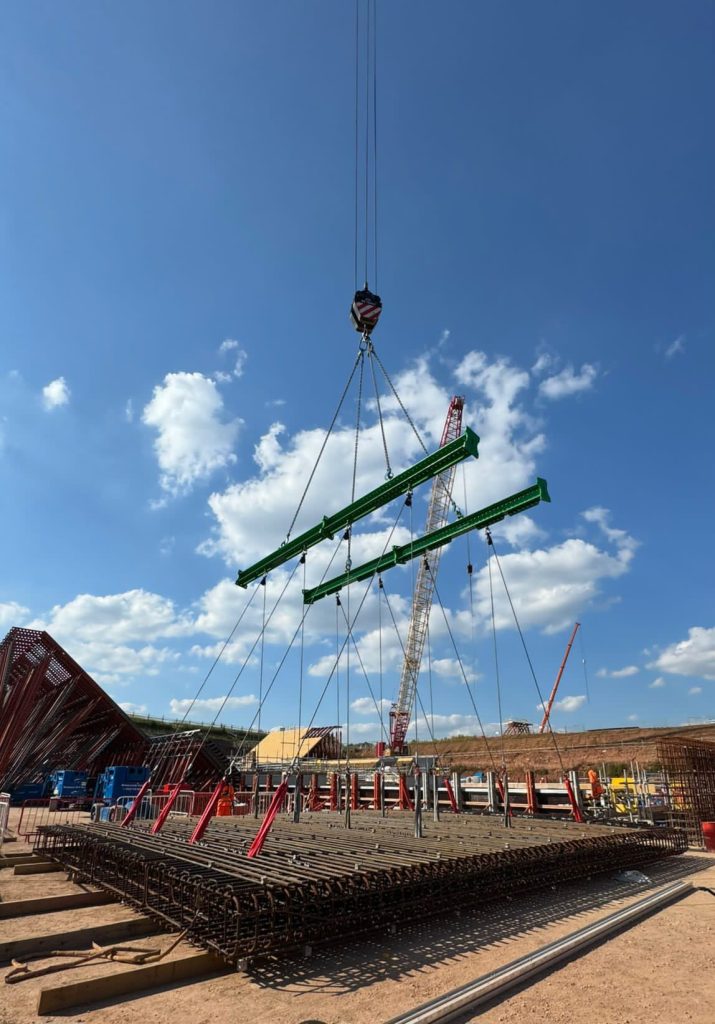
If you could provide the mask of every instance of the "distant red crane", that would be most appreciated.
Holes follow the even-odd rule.
[[[580,626],[580,622],[576,622],[569,640],[555,681],[548,701],[544,711],[544,715],[538,730],[540,734],[544,732],[549,720],[550,714],[563,673],[577,632]]]

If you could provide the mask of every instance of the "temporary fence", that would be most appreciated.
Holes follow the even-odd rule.
[[[10,799],[10,793],[1,792],[0,795],[0,850],[2,849],[3,843],[6,833],[9,819]]]
[[[181,817],[197,817],[203,813],[214,791],[195,792],[190,790],[186,790],[179,793],[171,808],[170,816]],[[141,801],[135,816],[135,820],[152,821],[159,817],[171,796],[171,792],[153,793],[149,790]],[[252,794],[247,790],[234,793],[233,806],[234,815],[247,814],[251,807]],[[120,798],[116,804],[116,811],[110,815],[110,820],[121,821],[134,801],[134,796]]]
[[[20,815],[17,828],[17,835],[28,840],[34,838],[37,834],[40,826],[55,824],[77,824],[88,820],[92,802],[91,798],[62,798],[50,797],[28,799],[21,804]]]

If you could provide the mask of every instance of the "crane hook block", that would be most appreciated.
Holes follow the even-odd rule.
[[[382,303],[380,297],[369,290],[366,283],[364,289],[356,292],[353,301],[350,311],[350,317],[356,331],[361,334],[369,336],[376,325],[382,311]]]

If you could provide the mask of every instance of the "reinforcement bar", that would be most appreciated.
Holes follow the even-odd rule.
[[[391,551],[346,572],[313,588],[303,590],[304,603],[309,604],[338,591],[347,584],[362,581],[398,564],[403,564],[420,555],[437,548],[474,529],[483,529],[503,519],[533,507],[543,500],[550,502],[546,481],[538,477],[536,484],[489,506],[459,519],[408,544],[393,547]]]
[[[324,517],[321,523],[293,539],[285,542],[276,550],[244,570],[239,571],[236,584],[244,588],[268,572],[326,539],[331,539],[338,533],[393,500],[471,456],[478,458],[479,437],[467,427],[462,435],[443,447],[334,514]]]
[[[37,851],[68,868],[75,878],[100,886],[159,922],[188,932],[188,939],[230,962],[284,953],[307,944],[331,942],[368,931],[384,932],[390,926],[568,882],[595,874],[637,867],[687,849],[686,834],[663,828],[632,829],[515,818],[508,829],[492,816],[453,815],[436,823],[423,821],[423,838],[415,839],[412,815],[383,819],[378,811],[354,813],[350,832],[346,834],[341,816],[323,812],[302,816],[299,824],[278,815],[259,858],[245,856],[260,827],[252,818],[213,818],[200,844],[187,845],[190,823],[169,819],[158,836],[138,824],[129,835],[114,824],[42,826],[36,843]]]

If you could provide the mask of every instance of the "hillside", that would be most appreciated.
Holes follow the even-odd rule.
[[[584,769],[605,764],[611,769],[619,770],[636,760],[641,768],[657,768],[656,744],[659,739],[678,737],[715,742],[715,722],[707,724],[657,728],[624,727],[556,734],[556,740],[565,769]],[[511,736],[503,738],[504,756],[508,770],[512,772],[533,771],[555,773],[560,767],[552,735],[534,735]],[[483,770],[490,767],[492,757],[499,766],[502,760],[502,742],[499,737],[489,737],[487,741],[480,737],[460,736],[437,741],[437,750],[442,760],[464,770]],[[411,750],[427,755],[435,753],[435,744],[421,743]]]

